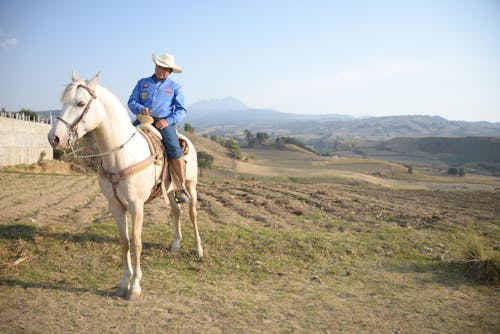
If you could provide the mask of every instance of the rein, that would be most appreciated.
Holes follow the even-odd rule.
[[[84,149],[84,147],[81,148],[77,150],[74,149],[74,145],[76,142],[72,140],[70,142],[71,155],[76,158],[80,158],[87,159],[96,157],[100,157],[108,155],[118,151],[124,148],[127,143],[138,133],[137,128],[136,131],[122,144],[116,147],[115,147],[108,151],[94,154],[84,155],[77,155],[76,153]]]
[[[166,176],[166,161],[163,162],[163,152],[161,144],[151,149],[152,154],[147,158],[124,169],[117,172],[111,172],[106,170],[103,166],[101,161],[100,176],[106,179],[111,183],[115,197],[122,206],[126,208],[124,204],[119,198],[117,192],[117,186],[119,182],[145,169],[160,159],[163,163],[162,172],[162,181]],[[85,85],[79,84],[76,88],[84,88],[91,96],[91,98],[80,116],[72,123],[70,123],[61,117],[57,117],[57,119],[64,123],[69,128],[69,137],[68,142],[74,157],[81,158],[88,158],[104,156],[111,154],[124,148],[127,143],[129,143],[138,131],[138,127],[136,130],[123,144],[113,148],[109,151],[88,155],[77,155],[74,146],[78,141],[78,133],[77,128],[79,123],[84,121],[85,117],[89,111],[93,101],[97,99],[97,97],[94,91]],[[154,198],[153,195],[156,189],[153,189],[150,199]],[[147,134],[142,131],[140,132],[147,138]]]
[[[80,84],[76,88],[83,88],[91,95],[91,99],[90,99],[82,113],[72,124],[65,120],[61,117],[57,117],[57,119],[64,123],[68,127],[69,131],[69,145],[71,149],[71,155],[76,158],[88,158],[99,157],[111,154],[124,148],[125,145],[134,137],[137,132],[137,130],[122,144],[110,150],[110,151],[87,155],[79,155],[75,154],[80,150],[75,150],[74,146],[75,146],[78,141],[78,136],[77,127],[80,122],[83,122],[85,117],[89,111],[93,101],[97,99],[95,92],[87,86]],[[79,149],[83,150],[84,148]]]

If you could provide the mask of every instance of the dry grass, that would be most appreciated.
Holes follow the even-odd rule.
[[[485,239],[474,233],[468,233],[464,238],[462,249],[462,258],[460,262],[468,267],[471,274],[481,282],[496,283],[500,283],[500,255],[498,251],[491,251],[487,250]]]
[[[117,230],[97,185],[95,176],[0,173],[0,198],[6,206],[0,213],[0,332],[56,333],[60,332],[181,333],[424,333],[463,332],[490,333],[499,331],[498,311],[500,303],[496,286],[479,284],[449,260],[460,257],[458,242],[470,230],[484,237],[488,246],[500,239],[499,190],[439,191],[380,186],[353,178],[309,177],[315,173],[304,168],[302,175],[254,176],[239,178],[237,173],[209,173],[200,180],[199,222],[206,256],[201,262],[193,254],[192,228],[184,217],[184,241],[180,253],[173,253],[167,248],[173,237],[171,219],[160,198],[146,207],[143,241],[143,297],[131,303],[112,295],[122,272]],[[284,160],[275,168],[284,168],[292,162]],[[300,170],[302,162],[293,167]]]

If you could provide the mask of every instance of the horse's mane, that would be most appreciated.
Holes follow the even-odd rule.
[[[113,108],[109,108],[116,112],[121,112],[122,110],[124,114],[128,116],[127,112],[125,108],[118,98],[106,88],[99,85],[98,84],[95,91],[98,98],[102,96],[101,102],[108,105],[113,104]],[[62,93],[60,100],[63,105],[70,102],[73,98],[79,85],[86,85],[89,83],[81,78],[75,82],[72,82],[68,84]]]
[[[61,95],[61,96],[60,100],[63,105],[70,102],[75,94],[78,87],[78,85],[82,84],[84,85],[86,84],[84,80],[77,80],[79,81],[69,83],[66,87]]]

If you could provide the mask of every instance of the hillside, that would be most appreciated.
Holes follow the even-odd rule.
[[[340,141],[335,145],[338,149],[331,153],[347,157],[366,157],[416,166],[446,170],[451,167],[461,167],[466,168],[467,172],[489,175],[500,175],[500,137],[439,137],[409,138],[401,137],[385,141],[359,141],[355,142],[349,141]]]
[[[388,150],[402,153],[407,152],[412,152],[417,153],[422,152],[440,156],[444,160],[448,161],[452,164],[457,162],[464,163],[474,162],[478,163],[485,162],[500,163],[500,137],[472,137],[450,138],[433,137],[429,138],[396,138],[383,143],[380,148],[384,148]]]
[[[366,150],[369,156],[361,157],[357,154],[343,154],[343,157],[333,156],[319,156],[290,144],[285,150],[273,149],[271,145],[254,148],[242,148],[243,160],[234,160],[227,149],[219,144],[203,136],[189,134],[198,151],[206,152],[214,157],[214,169],[202,171],[208,175],[223,175],[227,177],[238,177],[244,175],[255,175],[286,179],[320,180],[347,180],[365,182],[390,187],[415,188],[446,188],[453,187],[460,183],[462,188],[479,188],[500,187],[500,179],[492,177],[471,174],[472,163],[467,164],[467,176],[459,178],[448,176],[445,161],[441,170],[435,170],[435,164],[442,155],[447,159],[462,159],[471,158],[475,155],[467,155],[468,149],[475,150],[466,144],[456,144],[456,150],[449,154],[441,154],[418,151],[419,139],[397,139],[387,142],[387,147],[375,146],[360,149]],[[497,139],[491,137],[488,142],[492,143],[494,150],[498,150]],[[476,141],[476,152],[485,145],[484,141]],[[414,169],[412,174],[408,173],[408,165],[413,165]],[[431,142],[439,139],[429,138],[422,142]],[[481,150],[487,155],[497,151]],[[413,152],[413,155],[397,151]],[[497,166],[490,162],[486,162],[491,166]],[[466,151],[460,151],[461,146]],[[432,145],[434,150],[439,150]]]
[[[332,142],[338,137],[344,138],[385,140],[400,137],[429,137],[434,136],[443,137],[484,136],[500,136],[500,123],[453,121],[437,116],[416,115],[356,118],[349,115],[331,114],[324,115],[304,114],[300,115],[286,113],[274,110],[250,108],[232,97],[219,100],[201,101],[192,105],[188,110],[188,122],[198,129],[198,133],[215,133],[225,135],[235,135],[240,134],[246,129],[253,131],[266,131],[273,135],[289,135],[298,136],[316,147],[323,147],[327,151]]]

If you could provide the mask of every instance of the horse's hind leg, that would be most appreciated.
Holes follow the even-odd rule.
[[[127,215],[125,210],[120,204],[116,203],[110,204],[109,207],[114,217],[119,230],[120,239],[120,243],[122,254],[124,269],[123,275],[118,288],[117,295],[123,297],[127,295],[129,288],[129,281],[133,274],[131,262],[130,247],[130,242],[128,234],[128,228]]]
[[[189,212],[191,223],[192,221],[195,237],[195,244],[197,256],[201,259],[203,256],[203,249],[201,243],[201,239],[199,233],[197,221],[197,212],[196,208],[197,200],[197,195],[196,184],[188,184],[188,191],[191,198],[189,204]]]
[[[182,238],[181,222],[180,219],[181,213],[181,209],[180,205],[176,202],[174,193],[173,191],[168,193],[168,197],[174,216],[175,235],[171,247],[171,251],[175,252],[179,250],[180,249],[180,245]]]

